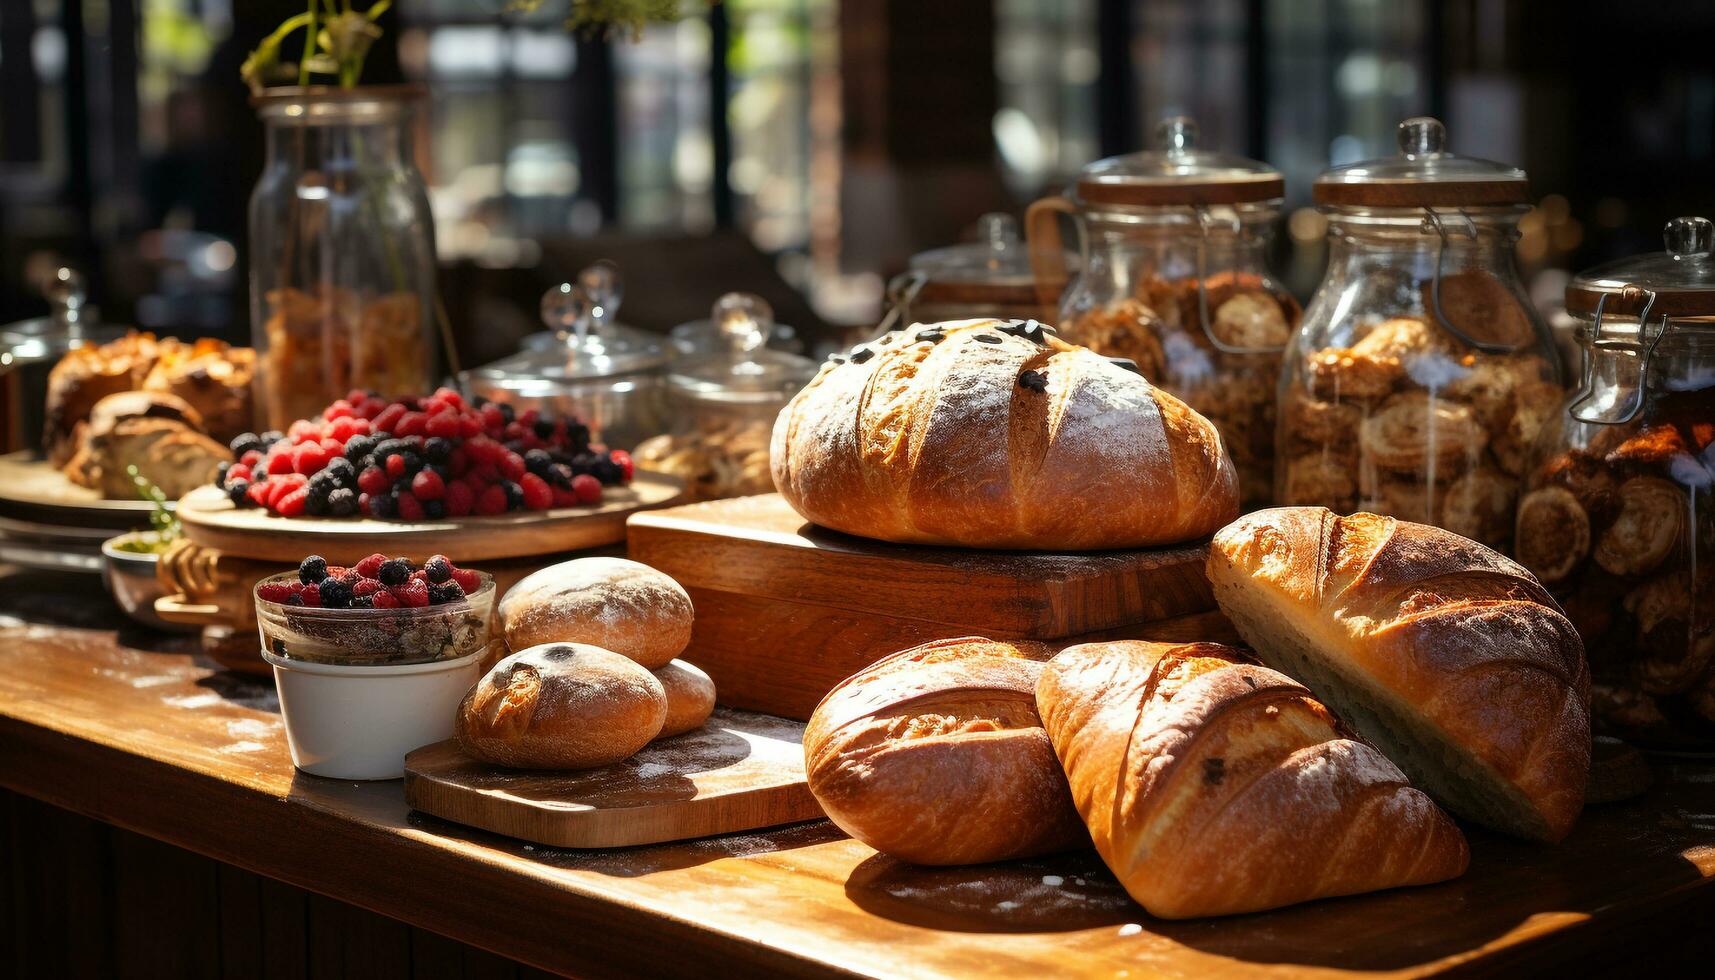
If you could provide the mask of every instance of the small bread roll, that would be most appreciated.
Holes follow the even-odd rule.
[[[546,567],[522,579],[505,594],[498,606],[499,621],[509,648],[515,651],[546,643],[580,643],[593,645],[625,656],[648,668],[663,667],[690,643],[693,613],[690,597],[674,579],[646,565],[625,559],[600,557],[573,560]]]
[[[566,770],[594,768],[625,760],[657,736],[667,716],[667,697],[661,682],[635,662],[605,649],[578,643],[553,643],[532,647],[502,659],[467,693],[456,718],[456,735],[465,753],[479,760],[513,768]]]
[[[651,672],[664,687],[667,703],[667,718],[657,738],[664,738],[685,733],[702,726],[712,713],[716,700],[716,690],[712,679],[701,669],[683,660],[675,660]]]

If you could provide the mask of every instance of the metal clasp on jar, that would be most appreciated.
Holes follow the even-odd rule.
[[[1521,345],[1499,343],[1476,339],[1450,321],[1444,314],[1441,303],[1441,290],[1445,256],[1448,245],[1448,233],[1441,217],[1432,207],[1422,207],[1425,216],[1422,226],[1424,233],[1433,232],[1437,237],[1435,269],[1431,284],[1431,313],[1437,325],[1465,345],[1485,353],[1501,354],[1515,352]],[[1460,233],[1471,242],[1476,243],[1478,232],[1475,220],[1463,209],[1453,209],[1465,225]]]
[[[1222,353],[1235,354],[1279,354],[1287,344],[1258,346],[1243,346],[1228,344],[1219,338],[1213,328],[1213,320],[1210,313],[1206,288],[1207,272],[1207,253],[1211,227],[1215,225],[1216,220],[1206,205],[1199,204],[1193,207],[1199,230],[1197,253],[1197,287],[1199,322],[1202,331],[1213,347]],[[1227,225],[1233,235],[1238,236],[1242,231],[1242,221],[1235,212]]]
[[[1579,421],[1607,425],[1628,423],[1637,417],[1643,406],[1647,385],[1649,368],[1656,349],[1669,329],[1669,316],[1663,312],[1653,338],[1649,334],[1649,317],[1658,297],[1654,291],[1628,284],[1618,293],[1605,293],[1597,298],[1591,330],[1590,353],[1585,357],[1578,396],[1567,409]],[[1603,356],[1635,361],[1636,382],[1618,387],[1626,389],[1624,400],[1617,403],[1599,399],[1595,379],[1597,362]],[[1619,316],[1636,309],[1637,340],[1604,339],[1602,335],[1607,303],[1610,298],[1617,298],[1616,306],[1622,307]]]

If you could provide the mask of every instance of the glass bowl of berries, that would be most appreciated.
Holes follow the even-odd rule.
[[[404,756],[415,748],[451,737],[457,704],[476,681],[497,640],[493,627],[496,588],[491,575],[458,567],[439,554],[420,564],[375,554],[348,568],[328,565],[319,555],[305,558],[297,571],[264,578],[255,588],[255,604],[263,657],[273,668],[294,765],[313,774],[348,779],[386,779],[402,777]]]

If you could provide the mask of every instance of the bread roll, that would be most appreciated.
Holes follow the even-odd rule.
[[[627,658],[597,647],[576,643],[554,643],[531,647],[500,660],[471,690],[460,705],[455,733],[465,754],[477,759],[512,768],[572,770],[600,767],[627,759],[659,734],[667,716],[667,699],[662,684],[647,670]]]
[[[1219,605],[1264,662],[1298,678],[1396,763],[1421,787],[1459,816],[1526,838],[1553,841],[1565,836],[1581,810],[1590,749],[1589,679],[1579,635],[1546,591],[1524,568],[1484,546],[1441,529],[1368,514],[1339,517],[1323,508],[1301,507],[1258,511],[1218,532],[1206,567]]]
[[[1047,853],[1079,845],[1086,837],[1034,704],[1034,685],[1050,649],[1037,644],[1013,644],[968,637],[935,641],[889,656],[842,682],[825,697],[808,722],[804,742],[809,786],[826,813],[841,829],[878,850],[904,860],[925,865],[967,864]]]
[[[616,652],[650,668],[662,667],[683,651],[690,642],[693,614],[690,596],[672,578],[648,566],[627,559],[599,557],[573,560],[546,567],[520,580],[501,599],[497,612],[509,649],[518,650],[544,643],[586,643]]]
[[[1037,705],[1097,850],[1128,892],[1154,916],[1173,919],[1254,911],[1320,898],[1444,880],[1462,874],[1469,858],[1464,838],[1453,822],[1374,748],[1345,736],[1327,710],[1300,684],[1270,669],[1241,662],[1236,650],[1213,643],[1172,644],[1118,640],[1069,647],[1046,666],[1037,687]]]
[[[710,716],[716,704],[716,688],[711,678],[699,668],[683,660],[674,660],[652,672],[664,689],[667,705],[667,717],[657,738],[665,738],[691,731],[702,726]]]
[[[973,320],[914,326],[829,361],[779,415],[773,432],[771,460],[775,485],[799,514],[824,527],[886,541],[994,548],[1070,550],[1152,546],[1206,537],[1238,513],[1237,476],[1212,423],[1132,371],[1090,351],[1065,343],[1036,323]]]

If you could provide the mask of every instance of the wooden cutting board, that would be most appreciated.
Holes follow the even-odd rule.
[[[440,552],[461,562],[524,557],[601,547],[624,540],[626,519],[634,513],[671,504],[683,493],[683,482],[665,475],[640,470],[629,487],[605,488],[602,502],[596,506],[513,513],[504,515],[413,522],[352,518],[284,518],[259,508],[236,508],[217,487],[202,487],[183,497],[177,511],[188,538],[199,545],[246,558],[295,564],[308,554],[319,554],[336,564],[349,564],[375,552],[421,559]]]
[[[410,807],[447,820],[554,847],[611,848],[690,839],[756,829],[820,818],[824,815],[808,789],[803,768],[802,724],[775,717],[719,708],[701,730],[653,743],[631,758],[614,766],[578,772],[544,772],[507,770],[471,760],[450,740],[415,750],[406,758],[405,793]]]
[[[55,467],[27,451],[0,456],[0,517],[81,531],[88,531],[98,539],[112,536],[116,532],[146,526],[154,504],[141,498],[107,499],[98,491],[74,483]]]
[[[823,695],[839,681],[884,656],[929,640],[965,635],[1071,643],[1095,634],[1145,636],[1153,626],[1211,615],[1219,620],[1203,570],[1207,545],[1197,544],[1162,549],[1060,554],[905,546],[856,538],[810,525],[777,494],[685,505],[635,515],[627,522],[628,555],[667,573],[686,587],[697,613],[687,656],[714,677],[723,704],[806,720]],[[1191,638],[1225,639],[1231,632],[1224,622],[1187,623]]]

